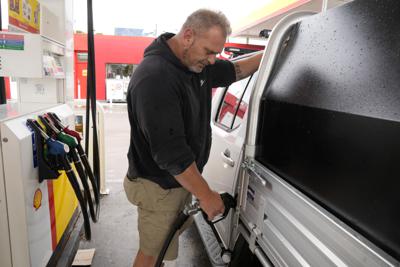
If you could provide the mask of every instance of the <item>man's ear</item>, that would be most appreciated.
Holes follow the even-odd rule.
[[[186,28],[183,32],[183,38],[184,46],[185,48],[189,48],[193,43],[194,41],[194,37],[195,33],[194,33],[193,29],[189,28]]]

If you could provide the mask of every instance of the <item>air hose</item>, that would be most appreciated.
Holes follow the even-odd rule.
[[[236,201],[230,194],[226,193],[221,193],[220,195],[225,207],[225,211],[216,219],[209,221],[206,214],[200,207],[198,201],[185,206],[184,210],[179,213],[172,226],[165,240],[162,248],[159,254],[156,262],[155,267],[161,267],[162,265],[165,254],[173,238],[176,233],[182,226],[187,220],[190,216],[195,214],[199,211],[201,211],[206,221],[210,226],[221,248],[221,256],[229,252],[224,246],[220,237],[215,228],[214,224],[226,218],[231,208],[236,208]]]
[[[93,221],[97,223],[97,211],[95,211],[94,206],[93,200],[88,182],[87,176],[85,171],[83,168],[82,163],[76,151],[76,148],[78,144],[75,138],[60,131],[55,127],[49,119],[43,116],[37,116],[41,122],[46,128],[48,132],[55,136],[57,140],[69,146],[69,152],[68,154],[74,163],[76,169],[84,189],[84,199],[87,199],[89,206],[89,210]],[[86,208],[86,200],[85,202],[85,210]]]
[[[77,141],[76,149],[77,149],[79,156],[83,164],[90,181],[92,185],[94,195],[96,206],[96,211],[97,219],[98,219],[100,211],[100,202],[99,185],[98,185],[93,173],[92,169],[90,166],[87,156],[84,151],[81,145],[81,137],[79,133],[75,131],[71,130],[66,126],[64,126],[59,118],[55,113],[50,112],[46,114],[51,120],[52,121],[54,126],[59,130],[75,138]]]
[[[76,196],[81,207],[82,212],[84,220],[85,236],[87,240],[91,240],[91,235],[90,220],[89,215],[85,207],[85,203],[84,198],[80,189],[79,184],[68,159],[67,154],[69,151],[69,147],[61,142],[55,140],[47,135],[41,125],[37,121],[32,119],[28,119],[27,122],[28,126],[44,139],[47,146],[47,154],[52,157],[55,161],[55,165],[58,165],[59,168],[64,170],[73,189]]]

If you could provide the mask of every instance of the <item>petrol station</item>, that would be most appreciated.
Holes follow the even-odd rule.
[[[1,266],[55,266],[68,247],[75,248],[82,230],[86,239],[91,240],[91,224],[98,221],[100,202],[99,197],[100,187],[98,160],[93,154],[98,154],[98,147],[96,138],[83,140],[81,133],[75,130],[75,113],[73,109],[74,75],[72,13],[72,1],[23,1],[13,0],[1,4],[8,10],[8,28],[1,32],[1,60],[0,77],[13,77],[17,87],[18,99],[1,105],[1,136],[0,229],[1,242],[0,247]],[[9,78],[6,82],[9,96]],[[92,154],[86,153],[90,145]],[[78,233],[74,238],[72,234],[74,231]]]

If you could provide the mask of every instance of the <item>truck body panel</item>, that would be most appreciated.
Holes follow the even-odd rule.
[[[400,201],[399,195],[396,191],[400,184],[398,177],[400,157],[400,54],[398,48],[400,41],[400,3],[394,0],[381,2],[358,0],[313,16],[304,12],[287,16],[273,29],[264,54],[257,80],[247,90],[252,94],[239,128],[224,131],[212,129],[221,135],[214,139],[209,162],[205,169],[205,177],[214,190],[225,190],[238,196],[239,209],[220,225],[227,247],[233,248],[238,236],[242,235],[248,243],[248,247],[266,267],[267,262],[277,266],[400,266],[400,219],[397,205]],[[224,101],[216,97],[213,101],[214,127]],[[235,163],[233,167],[221,160],[225,151],[234,149],[229,158]]]

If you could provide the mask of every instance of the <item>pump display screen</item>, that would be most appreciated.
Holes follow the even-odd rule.
[[[256,159],[347,224],[394,257],[400,260],[400,193],[400,57],[392,45],[400,43],[400,28],[396,19],[400,16],[400,4],[394,0],[386,3],[392,7],[375,5],[370,1],[356,1],[348,5],[306,19],[295,28],[286,47],[278,60],[273,76],[266,87],[261,105],[260,126],[257,137],[260,151]],[[385,10],[390,10],[394,13],[389,16]]]

